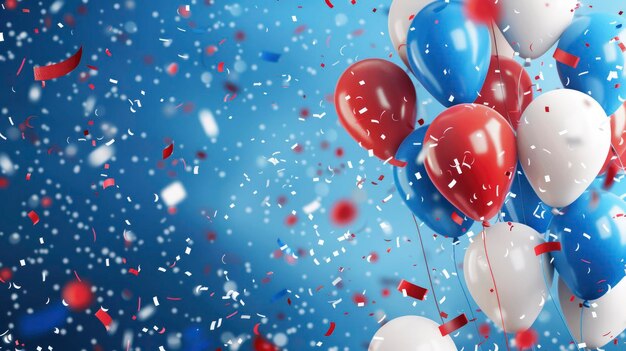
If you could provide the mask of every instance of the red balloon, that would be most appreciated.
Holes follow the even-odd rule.
[[[84,310],[89,307],[93,300],[93,294],[91,290],[91,286],[87,283],[80,281],[73,281],[64,286],[62,293],[62,298],[68,305],[71,309],[76,311],[80,311]]]
[[[533,100],[532,84],[532,80],[522,66],[515,61],[511,59],[495,56],[492,56],[487,76],[485,82],[475,103],[487,106],[493,108],[509,121],[513,128],[517,130],[521,115],[526,108]]]
[[[372,150],[374,155],[383,160],[388,160],[391,165],[402,166],[406,164],[393,158],[401,142],[413,131],[415,126],[417,109],[415,88],[409,77],[401,68],[390,62],[379,59],[367,59],[356,63],[349,67],[339,78],[334,96],[336,109],[341,123],[351,136],[365,149]]]
[[[626,102],[615,114],[611,116],[611,143],[612,147],[610,148],[603,166],[599,174],[602,175],[607,171],[611,163],[612,163],[616,170],[623,169],[626,164]],[[615,156],[617,152],[618,157]]]
[[[505,119],[493,109],[481,105],[471,104],[460,104],[446,110],[434,119],[427,131],[424,141],[425,165],[428,175],[436,187],[448,201],[468,217],[478,221],[489,220],[498,213],[503,204],[514,177],[517,160],[516,142],[514,132]]]
[[[254,350],[257,351],[279,351],[279,349],[274,345],[260,336],[256,336],[254,340]]]

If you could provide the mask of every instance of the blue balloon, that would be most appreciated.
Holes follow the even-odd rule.
[[[396,159],[407,163],[406,168],[394,167],[394,180],[400,195],[412,212],[430,228],[438,234],[454,238],[461,236],[473,225],[473,220],[467,218],[443,197],[428,177],[423,161],[417,159],[422,149],[422,145],[428,126],[423,126],[410,134],[402,143],[396,153]],[[458,224],[455,220],[462,222]]]
[[[447,107],[462,103],[472,103],[476,100],[486,78],[491,58],[491,49],[490,32],[486,26],[476,23],[465,16],[462,2],[458,1],[445,2],[441,1],[435,1],[424,8],[416,15],[409,30],[407,40],[407,56],[412,70],[417,78],[430,94],[442,104]]]
[[[502,211],[504,214],[503,220],[524,224],[531,227],[540,233],[544,233],[548,228],[553,216],[550,207],[545,205],[537,195],[531,186],[523,172],[521,165],[517,166],[517,174],[510,188],[510,194],[504,204]]]
[[[626,36],[623,17],[610,14],[596,13],[576,18],[560,38],[557,48],[580,59],[575,68],[562,62],[556,63],[561,82],[566,88],[576,90],[588,94],[601,104],[607,115],[613,114],[622,104],[619,98],[626,99],[626,71],[623,67],[626,60],[626,56],[619,45],[625,44],[613,38],[620,37],[625,40]]]
[[[556,269],[562,278],[575,295],[584,300],[592,300],[597,299],[604,295],[610,287],[614,287],[625,277],[624,266],[626,259],[626,205],[618,196],[611,193],[602,191],[587,191],[573,203],[561,211],[565,214],[555,216],[550,226],[551,239],[561,243],[562,250],[551,252]]]

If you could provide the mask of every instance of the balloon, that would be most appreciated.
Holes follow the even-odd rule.
[[[513,128],[517,129],[520,117],[523,112],[533,99],[532,87],[533,83],[523,67],[513,60],[501,57],[492,56],[486,80],[475,103],[484,105],[493,108],[509,121]]]
[[[568,327],[574,338],[580,342],[585,342],[588,350],[600,348],[610,342],[620,334],[626,327],[626,305],[624,302],[624,296],[626,296],[626,281],[624,279],[602,297],[596,300],[588,301],[588,307],[584,307],[582,319],[583,333],[583,337],[581,341],[580,331],[581,319],[581,309],[584,301],[578,298],[570,299],[573,295],[571,291],[562,279],[559,279],[558,289],[560,305]]]
[[[393,160],[396,150],[407,135],[413,131],[415,125],[417,109],[415,89],[408,75],[399,67],[387,61],[378,59],[367,59],[351,65],[340,77],[335,92],[335,104],[340,121],[343,126],[354,139],[365,149],[372,150],[374,155],[384,160],[390,160],[391,164],[401,166],[403,165]]]
[[[423,317],[417,316],[403,316],[394,319],[383,325],[376,333],[372,339],[369,346],[368,351],[398,351],[402,350],[419,351],[458,351],[450,335],[442,336],[439,330],[439,325],[433,321]]]
[[[404,140],[396,154],[396,159],[407,162],[406,168],[394,167],[394,180],[399,193],[411,211],[425,223],[431,229],[437,233],[446,236],[456,238],[463,235],[472,226],[473,221],[462,216],[451,203],[447,201],[434,185],[429,178],[422,159],[419,159],[425,134],[428,126],[423,126],[412,133]]]
[[[504,215],[503,220],[521,223],[531,227],[539,233],[543,233],[547,230],[553,215],[550,208],[543,204],[532,188],[522,170],[519,166],[510,189],[509,195],[504,204],[502,211]]]
[[[78,311],[82,311],[88,308],[91,304],[93,300],[93,294],[91,290],[91,286],[85,282],[79,281],[72,281],[65,285],[62,291],[62,297],[64,302],[73,310]]]
[[[478,305],[496,325],[502,327],[502,319],[507,332],[513,333],[529,329],[538,316],[549,293],[544,276],[551,286],[553,274],[553,267],[549,264],[547,256],[543,268],[540,258],[535,255],[534,248],[543,242],[538,233],[528,226],[518,223],[508,223],[500,222],[485,229],[481,237],[474,240],[469,246],[465,254],[463,268],[465,280],[470,293]],[[493,280],[497,289],[500,302],[500,307],[495,292]]]
[[[498,26],[511,46],[518,51],[521,57],[533,59],[540,57],[554,45],[571,22],[578,2],[577,0],[500,0],[500,11],[497,21]]]
[[[626,165],[626,140],[624,140],[624,135],[626,132],[626,102],[611,117],[611,148],[610,148],[600,174],[604,174],[611,163],[621,169]],[[616,151],[619,156],[614,155]]]
[[[413,17],[425,6],[434,0],[393,0],[389,10],[388,19],[388,29],[391,41],[398,54],[406,66],[410,68],[407,56],[406,41],[407,43],[407,36]]]
[[[490,31],[490,35],[492,47],[491,51],[492,55],[496,55],[502,57],[512,59],[516,56],[516,52],[507,41],[502,32],[497,26],[488,26]]]
[[[561,277],[575,295],[582,299],[591,300],[599,298],[605,294],[611,287],[615,287],[624,277],[624,262],[626,262],[626,204],[617,196],[608,192],[589,192],[585,193],[577,200],[562,211],[564,215],[556,215],[553,219],[549,229],[553,239],[561,243],[562,251],[551,252],[555,266]]]
[[[490,44],[489,32],[486,26],[474,22],[466,18],[461,2],[454,0],[449,2],[436,1],[423,8],[414,18],[407,39],[407,54],[412,71],[429,93],[445,106],[450,106],[462,103],[470,103],[475,100],[485,80],[489,64]]]
[[[572,62],[557,62],[557,68],[561,81],[566,88],[577,90],[590,95],[603,107],[607,116],[613,113],[623,104],[621,99],[626,98],[626,71],[622,68],[626,60],[626,54],[622,49],[626,39],[626,31],[625,22],[621,16],[611,14],[595,13],[585,16],[581,16],[574,20],[559,40],[558,49],[581,60],[576,64]]]
[[[535,99],[527,108],[523,114],[518,128],[517,141],[520,162],[527,177],[534,190],[544,203],[552,207],[561,207],[569,205],[583,193],[595,178],[600,170],[610,146],[610,121],[599,104],[587,95],[574,90],[562,89],[548,92]]]
[[[447,109],[434,120],[428,129],[424,140],[426,149],[425,161],[427,173],[435,186],[457,209],[474,220],[487,220],[496,215],[502,206],[513,180],[517,159],[514,131],[502,116],[495,111],[485,106],[473,104],[463,104]]]

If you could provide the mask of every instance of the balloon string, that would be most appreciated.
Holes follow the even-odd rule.
[[[556,301],[553,297],[551,291],[551,290],[548,284],[543,263],[544,262],[543,257],[545,255],[541,255],[540,258],[542,274],[543,275],[544,283],[548,292],[550,300],[551,300],[557,313],[569,335],[571,340],[575,342],[575,339],[569,328],[569,327],[564,319],[563,314],[563,313],[556,303]]]
[[[588,302],[584,300],[583,305],[581,308],[580,321],[580,342],[581,344],[584,343],[583,332],[583,324],[584,310]],[[586,344],[585,346],[583,349],[583,350],[587,350]]]
[[[428,277],[430,284],[431,290],[433,294],[434,302],[440,317],[442,324],[444,323],[443,316],[440,309],[438,301],[436,295],[433,283],[430,272],[430,269],[428,263],[424,246],[422,239],[421,232],[418,225],[417,220],[414,214],[413,213],[413,218],[417,231],[420,242],[421,247],[425,264],[427,271]]]
[[[505,327],[504,318],[502,311],[500,299],[495,279],[489,257],[487,248],[486,237],[486,232],[484,224],[483,227],[482,236],[485,255],[492,280],[497,301],[502,324],[503,334],[505,339],[506,347],[507,351],[510,351],[509,342],[506,329]]]
[[[477,320],[474,315],[474,312],[469,299],[466,292],[458,271],[458,267],[456,253],[456,247],[458,244],[458,239],[453,239],[455,240],[452,245],[453,251],[453,261],[456,275],[463,294],[465,299],[472,319],[477,333],[477,337],[481,337],[477,324]],[[483,341],[481,341],[478,345],[481,351],[482,351],[482,347]]]

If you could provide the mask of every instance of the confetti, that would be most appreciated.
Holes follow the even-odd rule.
[[[47,66],[37,67],[34,68],[34,79],[38,81],[42,81],[54,79],[68,74],[74,70],[79,64],[81,60],[82,54],[82,45],[78,51],[69,58],[61,62]]]

